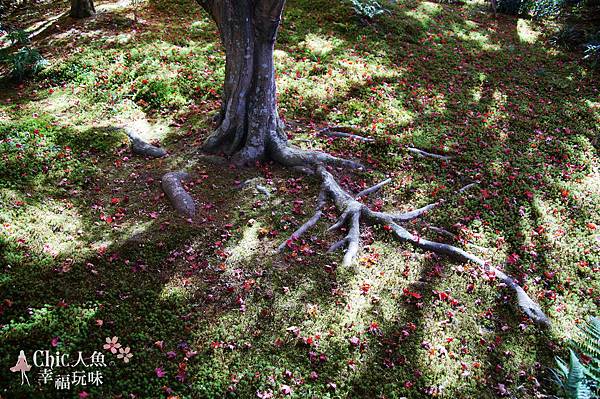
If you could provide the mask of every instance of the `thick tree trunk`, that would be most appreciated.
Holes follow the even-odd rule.
[[[70,16],[74,18],[84,18],[89,17],[95,14],[95,8],[92,0],[71,0],[71,5]]]
[[[288,144],[277,113],[273,51],[278,27],[280,23],[284,0],[217,0],[210,2],[201,3],[217,23],[226,54],[226,76],[224,85],[223,102],[218,129],[204,142],[204,149],[211,152],[223,152],[234,157],[237,162],[246,163],[271,157],[278,148],[284,147]]]

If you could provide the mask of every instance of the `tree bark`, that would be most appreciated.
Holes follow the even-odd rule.
[[[89,17],[95,14],[95,8],[92,0],[71,0],[71,5],[70,16],[74,18],[84,18]]]
[[[275,79],[273,53],[277,30],[280,23],[284,0],[215,0],[200,2],[216,22],[220,31],[222,43],[226,53],[226,75],[224,84],[221,114],[217,130],[204,142],[204,150],[211,152],[222,152],[234,156],[234,160],[239,163],[246,163],[271,157],[273,152],[288,144],[277,112]]]

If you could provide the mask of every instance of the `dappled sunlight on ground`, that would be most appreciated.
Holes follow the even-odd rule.
[[[318,226],[279,254],[274,250],[313,213],[319,181],[265,162],[244,170],[199,154],[198,147],[214,127],[212,120],[219,108],[224,58],[215,27],[193,2],[139,2],[136,25],[130,1],[99,3],[97,17],[87,20],[60,19],[34,42],[52,63],[37,79],[1,93],[0,99],[0,191],[1,341],[3,348],[47,346],[59,336],[58,350],[85,350],[115,335],[132,347],[135,367],[107,369],[106,386],[86,389],[94,396],[135,395],[142,398],[174,394],[182,397],[273,396],[310,397],[513,397],[532,398],[551,392],[546,369],[577,323],[598,311],[597,277],[600,247],[600,179],[598,157],[599,102],[592,75],[569,55],[548,48],[532,22],[486,13],[484,3],[446,4],[407,0],[369,24],[354,18],[352,8],[344,2],[289,0],[275,54],[280,110],[294,144],[360,160],[369,167],[366,172],[333,171],[344,187],[355,193],[388,176],[394,181],[367,201],[375,209],[403,212],[443,199],[442,205],[406,228],[417,235],[450,243],[475,252],[515,278],[552,318],[554,328],[542,333],[513,308],[509,292],[474,265],[460,264],[398,243],[381,227],[363,225],[359,260],[349,268],[340,267],[341,253],[325,253],[345,232],[326,232],[338,215],[329,203]],[[159,180],[166,171],[187,169],[193,178],[185,186],[196,202],[198,214],[190,220],[178,218],[162,194]],[[124,132],[110,128],[126,125],[169,152],[165,159],[145,159],[130,152]],[[373,142],[348,141],[316,135],[323,126],[350,126]],[[422,159],[405,150],[408,145],[455,157],[449,161]],[[1,368],[2,388],[26,390]],[[13,362],[14,352],[0,350],[1,364]],[[454,238],[428,230],[428,224],[448,230]],[[463,194],[456,191],[474,181],[478,185]],[[256,189],[256,183],[269,189],[270,197]]]

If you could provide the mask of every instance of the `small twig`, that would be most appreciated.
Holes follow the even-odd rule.
[[[452,156],[448,156],[430,153],[413,147],[407,147],[408,151],[416,154],[422,157],[425,157],[437,159],[445,161],[451,160],[453,158]]]

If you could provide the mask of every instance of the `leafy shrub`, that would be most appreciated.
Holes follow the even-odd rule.
[[[564,10],[570,6],[576,5],[582,2],[582,0],[498,0],[498,12],[509,15],[529,15],[535,18],[542,19],[554,17],[560,14]]]
[[[567,4],[567,0],[535,0],[529,2],[528,6],[528,10],[534,17],[539,18],[546,18],[558,15],[564,8]]]
[[[600,382],[600,318],[594,317],[583,327],[580,327],[578,332],[575,338],[569,342],[569,350],[570,356],[568,366],[565,361],[557,357],[556,361],[558,368],[553,370],[552,369],[555,381],[568,399],[590,399],[598,397]],[[581,354],[576,355],[575,349]]]
[[[26,46],[19,50],[9,58],[9,62],[12,63],[12,75],[15,80],[20,81],[27,75],[34,75],[38,73],[47,66],[48,62],[39,52],[37,49]]]
[[[517,15],[522,13],[522,7],[523,3],[522,0],[497,0],[497,8],[498,12],[509,15]]]
[[[592,66],[597,68],[600,64],[600,43],[588,43],[585,45],[584,54],[584,59],[590,62],[591,62]]]
[[[589,36],[586,43],[584,45],[584,59],[591,63],[592,67],[596,67],[600,66],[600,30],[594,34]]]
[[[21,46],[13,54],[9,50],[10,48],[0,52],[0,63],[9,65],[11,69],[11,75],[15,80],[20,81],[27,75],[34,75],[40,72],[48,63],[39,52],[38,50],[29,46],[29,39],[27,33],[22,30],[16,30],[9,33],[7,36],[12,46]]]
[[[561,47],[569,49],[573,49],[579,46],[583,43],[584,39],[584,33],[580,30],[571,25],[567,25],[562,28],[554,35],[549,40],[552,45]]]
[[[389,11],[375,0],[349,0],[355,12],[359,17],[371,20],[380,15]]]

